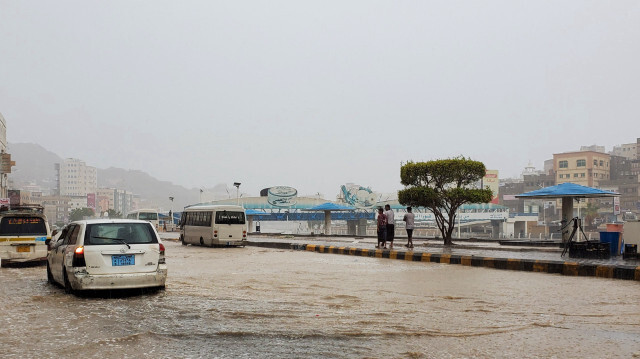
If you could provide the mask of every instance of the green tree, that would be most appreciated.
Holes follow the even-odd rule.
[[[113,209],[108,209],[107,213],[109,218],[122,218],[122,216],[121,212],[119,212]]]
[[[434,214],[436,222],[446,245],[452,245],[451,237],[455,227],[456,213],[460,206],[466,203],[486,203],[490,201],[493,195],[490,189],[474,188],[475,184],[486,174],[486,168],[483,163],[462,157],[422,162],[410,162],[401,167],[401,182],[406,188],[399,191],[398,196],[399,202],[403,205],[429,208]]]
[[[591,201],[588,201],[586,207],[584,210],[585,220],[586,224],[584,225],[592,228],[594,219],[598,217],[598,210],[599,208],[597,204]]]
[[[90,208],[78,208],[71,211],[69,218],[70,221],[75,221],[84,219],[86,217],[93,217],[94,215],[94,210]]]

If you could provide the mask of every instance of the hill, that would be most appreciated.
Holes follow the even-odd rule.
[[[197,203],[200,198],[200,190],[196,188],[188,189],[182,186],[166,181],[161,181],[142,171],[110,167],[106,169],[97,168],[98,186],[105,187],[123,189],[140,196],[142,206],[159,207],[167,210],[171,208],[175,210],[180,210],[187,205]],[[56,174],[54,165],[62,161],[61,157],[37,144],[27,143],[8,143],[8,150],[16,164],[9,176],[10,181],[14,184],[10,188],[21,188],[27,185],[35,184],[44,189],[53,190],[56,186]],[[170,196],[175,198],[173,203],[169,200]]]

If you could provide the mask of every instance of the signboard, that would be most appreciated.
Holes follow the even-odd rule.
[[[357,208],[362,209],[371,208],[376,205],[376,196],[370,188],[357,185],[353,184],[341,185],[341,191],[343,195],[345,202]]]
[[[493,193],[492,199],[490,203],[498,204],[499,180],[499,170],[486,170],[485,175],[482,180],[482,184],[483,188],[489,188]]]
[[[15,165],[15,161],[11,161],[11,154],[6,153],[2,153],[0,156],[1,161],[0,172],[5,173],[11,173],[11,167]]]
[[[20,204],[20,190],[9,190],[7,191],[10,201],[10,205],[13,206],[19,206]]]
[[[10,199],[8,198],[0,198],[0,206],[7,206],[7,208],[10,204]]]
[[[294,188],[286,186],[276,186],[268,189],[267,202],[272,205],[278,207],[291,207],[297,203],[297,190]]]
[[[613,200],[613,204],[614,208],[613,209],[614,215],[618,215],[621,213],[620,208],[620,197],[616,196]]]
[[[87,207],[95,210],[96,206],[96,197],[95,193],[88,193],[87,196]]]
[[[494,212],[489,212],[467,213],[458,213],[456,219],[456,223],[458,220],[463,221],[472,221],[495,220],[505,220],[509,218],[509,212],[505,211],[498,211]],[[435,217],[433,213],[429,212],[430,213],[414,213],[415,221],[420,222],[424,221],[429,222],[435,221]]]

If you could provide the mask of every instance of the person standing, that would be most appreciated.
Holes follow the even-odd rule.
[[[393,250],[393,243],[395,234],[395,230],[394,213],[391,209],[389,204],[388,204],[386,205],[385,206],[385,210],[384,214],[386,215],[387,219],[387,235],[386,239],[389,243],[389,248]]]
[[[383,210],[380,206],[378,209],[377,227],[378,243],[376,247],[377,248],[382,248],[386,249],[386,235],[387,218],[385,214],[384,215]]]
[[[407,213],[404,215],[403,220],[406,224],[406,229],[408,240],[406,247],[411,249],[413,248],[412,235],[414,227],[414,220],[415,216],[412,212],[412,207],[406,207]]]

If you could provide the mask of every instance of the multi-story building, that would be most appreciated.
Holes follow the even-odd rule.
[[[622,211],[640,213],[640,160],[632,160],[625,157],[612,155],[611,158],[611,177],[609,181],[601,181],[600,184],[603,189],[614,191],[620,194],[620,207]],[[609,212],[609,204],[602,200],[599,204]]]
[[[111,209],[121,213],[124,217],[129,212],[137,208],[137,196],[128,191],[112,188],[99,188],[96,192],[96,205],[98,212],[102,213]]]
[[[52,196],[43,196],[41,199],[45,214],[50,224],[61,224],[69,222],[70,204],[70,197]]]
[[[613,155],[623,157],[630,160],[636,160],[640,159],[640,138],[637,138],[637,142],[635,143],[623,144],[619,146],[613,146],[613,151],[609,154]]]
[[[87,194],[96,193],[97,187],[97,171],[95,167],[88,166],[82,161],[78,159],[69,158],[60,163],[55,165],[57,173],[58,184],[57,184],[58,194],[62,196],[82,197],[86,198]]]
[[[591,187],[599,187],[600,181],[605,181],[610,179],[610,155],[605,153],[590,151],[581,151],[577,152],[571,152],[554,154],[554,171],[556,184],[569,182]]]
[[[605,153],[605,148],[604,146],[600,146],[593,144],[595,145],[585,146],[581,146],[580,151],[583,152],[588,151],[592,152],[596,152]]]
[[[6,128],[6,123],[4,118],[0,112],[0,198],[6,198],[8,195],[8,175],[11,171],[11,166],[14,164],[11,160],[10,154],[6,153],[7,149]]]

